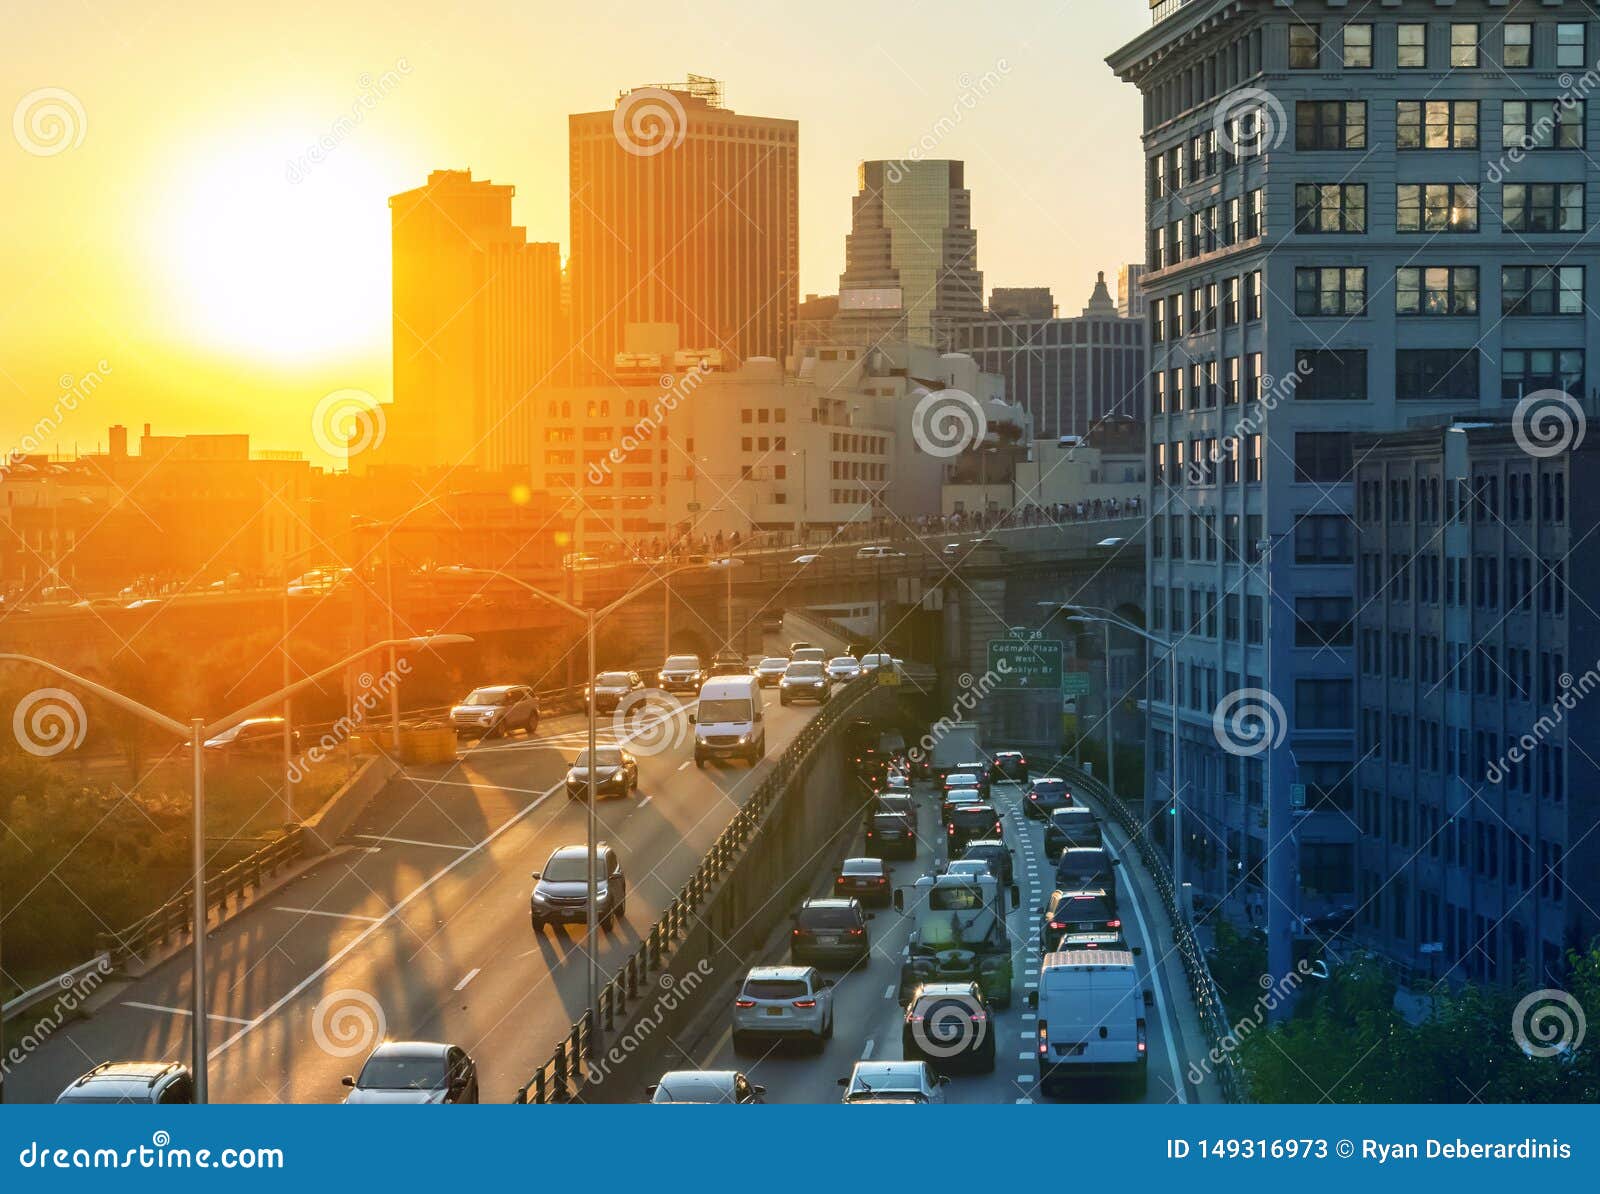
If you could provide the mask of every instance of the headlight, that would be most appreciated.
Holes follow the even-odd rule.
[[[747,734],[739,735],[738,742],[739,745],[745,745],[749,743],[751,735]]]
[[[535,902],[543,904],[547,902],[547,898],[544,893],[536,890],[532,893],[532,897]]]

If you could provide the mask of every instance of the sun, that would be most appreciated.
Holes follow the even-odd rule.
[[[191,338],[225,352],[286,364],[344,354],[369,353],[388,341],[390,322],[390,244],[387,196],[396,190],[391,172],[360,141],[358,135],[310,161],[307,133],[265,132],[229,135],[225,140],[187,151],[185,160],[163,184],[162,214],[153,243],[158,275],[169,284],[174,318]]]

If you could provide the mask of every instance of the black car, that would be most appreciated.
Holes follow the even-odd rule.
[[[913,821],[899,813],[879,813],[874,815],[866,830],[865,839],[867,852],[875,858],[888,858],[913,859],[917,853],[917,841]]]
[[[858,778],[870,788],[875,791],[883,789],[891,762],[891,758],[871,746],[857,752],[852,759],[852,765]]]
[[[1119,863],[1106,848],[1102,847],[1073,847],[1063,850],[1057,859],[1055,885],[1058,889],[1073,890],[1101,887],[1114,891],[1114,869]]]
[[[992,805],[979,803],[958,806],[952,811],[947,829],[948,858],[959,858],[969,844],[980,839],[1002,838],[1003,827],[998,813]]]
[[[1047,858],[1054,860],[1066,849],[1074,847],[1097,847],[1103,845],[1102,828],[1090,809],[1074,806],[1053,811],[1047,823],[1044,838],[1044,848]]]
[[[1079,891],[1055,891],[1041,913],[1040,943],[1042,952],[1048,953],[1057,949],[1064,936],[1070,933],[1095,933],[1121,930],[1121,924],[1114,895],[1103,888]]]
[[[906,1010],[902,1031],[902,1055],[905,1060],[924,1060],[940,1073],[959,1068],[984,1073],[993,1072],[996,1061],[996,1023],[979,985],[974,982],[960,983],[927,983],[916,989]]]
[[[667,658],[658,673],[658,686],[666,692],[684,692],[697,694],[707,676],[697,655],[674,655]]]
[[[847,754],[853,758],[868,750],[875,749],[880,736],[880,733],[873,723],[864,719],[858,719],[851,722],[845,729],[845,741]]]
[[[948,825],[952,814],[956,808],[964,805],[981,804],[987,803],[977,789],[973,788],[953,789],[946,793],[941,803],[941,820],[942,824]]]
[[[873,817],[882,813],[896,814],[905,818],[914,827],[916,823],[916,809],[914,800],[909,794],[888,792],[877,794],[869,805],[865,817],[866,828],[870,826]]]
[[[991,761],[990,778],[997,780],[1008,780],[1026,783],[1029,778],[1029,770],[1026,756],[1020,751],[1005,750],[996,752]]]
[[[854,897],[865,906],[886,907],[891,903],[892,891],[888,866],[879,858],[851,858],[844,860],[835,878],[834,893],[841,898]]]
[[[752,668],[742,655],[735,652],[718,651],[708,671],[708,676],[743,675],[752,673]]]
[[[599,798],[609,796],[625,797],[638,788],[638,761],[631,752],[616,746],[599,746],[596,751],[597,765],[594,769],[595,795]],[[579,752],[565,779],[566,792],[571,799],[587,799],[589,779],[589,753],[586,749]]]
[[[637,672],[615,671],[601,673],[595,677],[592,686],[596,711],[603,713],[613,713],[633,693],[644,689],[643,681]]]
[[[830,963],[852,966],[866,958],[871,951],[866,921],[872,916],[865,912],[857,899],[810,898],[803,903],[793,922],[790,951],[794,964],[823,966]]]
[[[832,695],[833,682],[827,674],[822,663],[807,661],[796,661],[790,663],[778,685],[781,705],[787,706],[796,701],[808,700],[820,704],[825,703]]]
[[[1071,792],[1065,780],[1055,777],[1040,777],[1032,781],[1026,793],[1022,805],[1025,816],[1037,819],[1047,819],[1056,809],[1070,807],[1074,802]]]
[[[985,838],[969,842],[961,856],[962,860],[980,860],[987,863],[991,871],[1003,886],[1009,887],[1013,881],[1013,861],[1010,849],[1003,840]]]

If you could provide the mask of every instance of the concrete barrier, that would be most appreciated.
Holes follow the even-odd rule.
[[[399,770],[398,766],[386,756],[380,754],[369,759],[346,784],[327,800],[321,808],[303,823],[302,828],[305,838],[305,851],[308,856],[329,853],[351,828],[373,798]]]

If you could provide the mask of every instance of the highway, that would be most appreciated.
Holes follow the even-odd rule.
[[[837,1080],[849,1073],[856,1060],[900,1059],[903,1010],[896,1000],[896,984],[911,921],[892,909],[878,910],[869,927],[873,949],[869,960],[848,973],[827,971],[835,980],[835,1034],[819,1056],[803,1043],[764,1044],[760,1053],[744,1056],[734,1053],[727,1015],[720,1015],[702,1039],[661,1055],[661,1068],[740,1069],[764,1089],[767,1103],[832,1103],[841,1098]],[[1047,1097],[1038,1087],[1033,1048],[1034,1015],[1026,1006],[1025,992],[1035,983],[1039,961],[1037,909],[1052,891],[1053,868],[1043,854],[1043,823],[1028,820],[1020,813],[1020,785],[996,782],[992,797],[1005,818],[1021,900],[1007,921],[1016,947],[1013,1006],[996,1014],[997,1062],[992,1075],[954,1075],[945,1096],[952,1103],[1025,1103],[1055,1101],[1064,1097],[1059,1089]],[[1172,998],[1181,998],[1149,963],[1160,953],[1151,949],[1147,894],[1120,881],[1127,940],[1145,951],[1138,962],[1145,985],[1154,987],[1156,1003],[1149,1013],[1149,1077],[1145,1103],[1187,1102]],[[918,784],[920,852],[916,860],[892,863],[894,885],[905,888],[934,864],[935,856],[926,843],[941,838],[936,798],[931,784]],[[1127,1091],[1107,1082],[1079,1085],[1065,1097],[1097,1102],[1129,1099]],[[785,937],[775,935],[759,964],[788,963]],[[815,894],[829,891],[833,870],[818,872]],[[850,853],[863,853],[858,837]]]
[[[547,718],[535,739],[512,738],[466,748],[454,764],[411,768],[382,794],[355,828],[351,850],[330,858],[209,935],[211,1096],[216,1103],[336,1102],[344,1096],[340,1076],[356,1071],[380,1037],[446,1040],[464,1046],[478,1061],[483,1102],[508,1102],[585,1006],[584,926],[547,927],[536,936],[529,925],[530,871],[540,869],[554,848],[584,841],[585,805],[564,795],[563,776],[582,739],[582,716]],[[618,847],[629,883],[625,922],[601,933],[600,956],[603,977],[628,958],[769,764],[693,767],[688,726],[680,716],[674,723],[675,742],[660,754],[641,754],[639,793],[599,805],[602,835]],[[49,1102],[72,1080],[102,1060],[165,1058],[188,1061],[190,984],[187,955],[178,957],[115,992],[91,1017],[61,1027],[7,1077],[8,1099]],[[782,706],[772,697],[767,708],[768,760],[780,754],[816,709]]]

